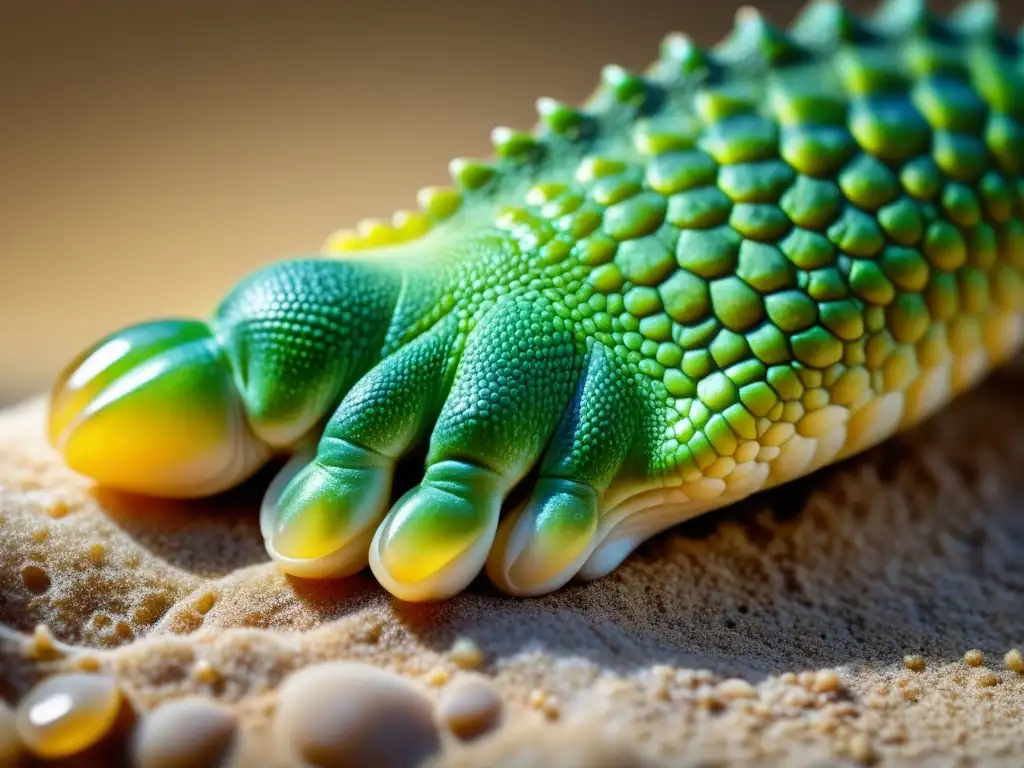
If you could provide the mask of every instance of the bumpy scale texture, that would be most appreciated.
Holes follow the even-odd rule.
[[[276,453],[295,454],[268,490],[261,516],[268,551],[288,572],[307,577],[340,577],[370,566],[381,584],[403,600],[438,599],[461,591],[482,571],[509,594],[538,594],[609,573],[642,541],[668,526],[848,457],[925,418],[1016,352],[1024,335],[1024,89],[1019,42],[998,28],[995,4],[975,2],[940,20],[914,0],[893,0],[864,20],[834,2],[814,2],[786,32],[745,8],[728,40],[706,51],[678,33],[666,37],[660,58],[642,75],[606,66],[600,86],[581,109],[541,98],[536,130],[495,129],[493,159],[452,161],[453,186],[420,191],[420,208],[333,235],[320,255],[278,263],[241,282],[213,317],[206,340],[172,320],[113,335],[74,363],[55,389],[53,439],[80,470],[115,486],[159,491],[185,496],[213,492],[243,480]],[[221,374],[222,444],[188,450],[188,435],[166,428],[183,447],[172,464],[130,472],[119,452],[172,437],[147,429],[143,403],[161,402],[185,423],[211,386],[198,375],[144,398],[163,374],[200,361]],[[394,499],[396,464],[419,447],[427,449],[422,481]],[[213,482],[188,481],[215,458],[224,468]]]

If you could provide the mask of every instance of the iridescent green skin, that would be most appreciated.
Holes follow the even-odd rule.
[[[928,416],[1018,350],[1024,331],[1024,86],[1018,42],[998,30],[992,4],[976,3],[941,21],[911,0],[895,0],[864,21],[835,3],[813,3],[787,33],[745,10],[728,41],[703,51],[678,34],[666,38],[661,58],[642,76],[608,66],[600,88],[580,111],[544,98],[536,132],[496,131],[494,161],[454,161],[454,187],[421,192],[422,210],[331,237],[323,254],[277,263],[243,280],[212,316],[208,342],[194,342],[195,324],[160,323],[119,333],[111,339],[169,337],[156,346],[133,342],[88,368],[91,352],[71,366],[54,393],[53,439],[75,467],[110,485],[183,496],[215,492],[243,480],[274,454],[300,452],[269,490],[261,521],[269,552],[288,572],[307,577],[340,577],[370,565],[382,585],[404,600],[438,599],[463,590],[482,569],[504,591],[526,595],[552,591],[576,576],[593,579],[614,569],[639,543],[660,529],[849,456]],[[232,381],[239,402],[215,407],[225,415],[224,442],[234,448],[201,482],[168,459],[126,469],[121,452],[163,439],[131,405],[160,376],[139,376],[140,361],[163,360],[178,348],[179,327],[222,387]],[[395,462],[423,443],[428,447],[423,481],[392,505]],[[185,426],[212,385],[177,383],[160,397]],[[502,513],[512,489],[525,481],[525,502]],[[189,430],[172,424],[175,444],[188,459]],[[104,407],[124,411],[102,422]]]

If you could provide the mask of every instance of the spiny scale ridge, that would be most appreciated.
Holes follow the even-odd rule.
[[[371,219],[330,235],[323,248],[330,253],[396,245],[419,238],[466,206],[467,201],[497,194],[505,181],[522,182],[524,166],[539,166],[550,157],[552,147],[584,145],[600,137],[602,130],[620,125],[623,117],[634,120],[656,114],[665,96],[676,90],[695,90],[701,82],[719,82],[766,73],[841,54],[845,43],[869,44],[889,38],[909,38],[937,44],[922,54],[922,67],[942,68],[941,45],[963,40],[990,42],[1002,54],[1017,57],[1023,41],[998,31],[998,3],[987,0],[967,0],[944,21],[929,12],[926,0],[884,0],[869,18],[860,18],[838,0],[811,0],[786,31],[773,25],[752,5],[739,8],[732,31],[714,47],[702,48],[681,32],[668,33],[662,41],[659,58],[642,75],[610,63],[602,69],[599,88],[580,109],[545,96],[537,101],[538,123],[532,132],[501,126],[492,130],[493,159],[455,158],[449,165],[452,186],[426,187],[417,194],[420,211],[400,211],[389,220]]]

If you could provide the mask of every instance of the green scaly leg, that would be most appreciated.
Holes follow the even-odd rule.
[[[142,323],[111,334],[78,357],[59,376],[52,391],[48,430],[51,444],[60,451],[71,468],[108,486],[138,493],[187,498],[210,495],[234,487],[255,473],[275,454],[289,454],[315,433],[327,413],[357,378],[376,363],[401,287],[400,275],[384,267],[312,257],[279,263],[254,273],[231,292],[209,321],[173,319]]]
[[[442,599],[463,590],[483,568],[497,529],[501,508],[510,491],[534,466],[557,427],[574,389],[582,357],[579,343],[542,300],[530,302],[510,300],[499,302],[471,331],[451,389],[431,435],[426,469],[422,482],[399,500],[376,532],[370,547],[370,565],[377,579],[394,595],[405,600]]]
[[[264,499],[263,531],[268,551],[285,571],[302,577],[335,578],[358,572],[368,565],[368,547],[377,525],[387,513],[396,462],[425,436],[441,408],[457,330],[448,320],[380,362],[350,390],[325,428],[313,461],[303,464],[304,457],[297,457],[298,473],[288,466]]]
[[[572,579],[598,543],[597,536],[603,495],[611,482],[622,470],[636,441],[640,425],[639,403],[629,381],[607,348],[596,343],[590,352],[586,370],[581,378],[575,395],[542,462],[538,482],[523,507],[507,517],[502,523],[488,559],[487,570],[490,579],[505,592],[518,595],[539,595],[557,589]]]

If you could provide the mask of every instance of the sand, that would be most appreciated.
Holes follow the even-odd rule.
[[[487,734],[464,742],[444,727],[432,765],[570,766],[768,764],[802,765],[885,764],[912,765],[1019,764],[1024,751],[1024,675],[1008,667],[1003,655],[1024,645],[1024,365],[997,374],[927,423],[856,458],[720,513],[713,513],[648,542],[610,577],[535,599],[509,599],[480,582],[461,596],[440,604],[402,604],[378,587],[369,574],[336,583],[308,582],[280,575],[264,552],[255,511],[263,478],[211,503],[170,503],[101,492],[67,471],[43,442],[43,403],[36,399],[0,416],[0,697],[13,707],[39,681],[57,672],[84,670],[114,676],[128,704],[111,736],[73,764],[121,755],[129,733],[159,704],[194,696],[212,701],[238,721],[229,759],[231,765],[295,765],[275,726],[279,690],[291,674],[316,663],[345,659],[399,675],[439,709],[438,723],[452,716],[452,685],[477,691],[478,700],[454,707],[457,717],[486,699],[488,682],[504,703]],[[1024,670],[1012,652],[1009,665]]]

